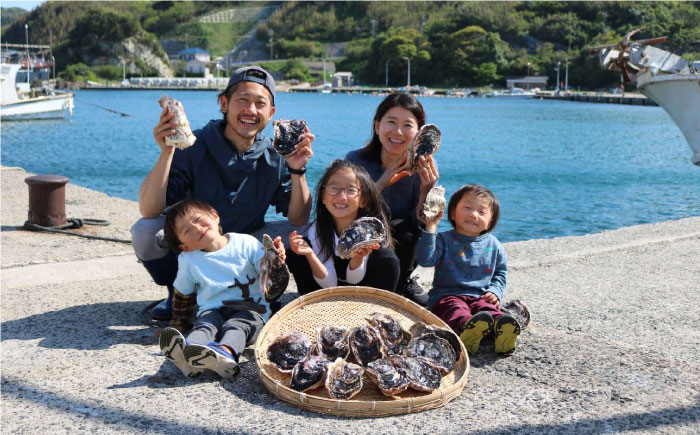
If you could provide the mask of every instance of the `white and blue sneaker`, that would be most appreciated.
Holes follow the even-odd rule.
[[[159,339],[159,344],[161,351],[165,358],[173,362],[178,369],[187,377],[194,378],[201,376],[203,372],[203,369],[194,368],[185,360],[184,349],[187,343],[185,337],[175,328],[167,327],[161,333]]]
[[[190,344],[186,346],[184,350],[184,354],[187,361],[190,366],[196,369],[208,369],[216,372],[223,378],[230,379],[237,375],[240,370],[239,366],[233,355],[217,342],[211,342],[207,345]]]

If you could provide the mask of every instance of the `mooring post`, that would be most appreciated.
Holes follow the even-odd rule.
[[[28,185],[29,189],[29,202],[28,221],[37,225],[52,227],[66,224],[65,205],[65,186],[69,180],[67,177],[56,175],[38,175],[29,177],[24,180]]]

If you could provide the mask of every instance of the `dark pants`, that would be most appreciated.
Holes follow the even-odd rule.
[[[220,308],[205,311],[196,318],[194,326],[187,336],[187,340],[192,344],[206,345],[211,342],[217,342],[232,349],[236,362],[247,345],[253,344],[265,324],[260,314],[250,311],[240,311],[227,307]]]
[[[433,307],[431,311],[448,324],[457,334],[461,333],[464,324],[474,315],[478,312],[485,311],[490,313],[495,321],[502,313],[500,308],[487,302],[481,298],[470,296],[458,295],[446,296],[440,299]]]
[[[420,231],[418,227],[412,224],[410,220],[404,219],[395,219],[390,222],[390,226],[395,243],[395,252],[400,262],[399,275],[397,289],[399,293],[403,292],[404,285],[416,267],[417,244],[420,236]]]
[[[399,261],[393,250],[389,248],[381,248],[372,252],[368,257],[365,278],[355,285],[377,288],[395,292],[399,275]],[[303,295],[321,288],[314,278],[308,262],[306,258],[288,250],[286,257],[287,264],[295,280],[299,294]],[[344,260],[334,256],[333,258],[339,285],[352,285],[344,282],[349,260]]]

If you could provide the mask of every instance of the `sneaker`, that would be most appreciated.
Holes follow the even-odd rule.
[[[481,340],[485,337],[490,334],[494,326],[494,321],[490,313],[482,311],[474,315],[464,324],[460,337],[461,340],[464,344],[469,354],[473,355],[477,353]]]
[[[239,373],[240,368],[233,355],[226,350],[223,346],[215,342],[211,342],[207,346],[194,344],[189,345],[185,347],[184,352],[185,357],[188,363],[195,368],[208,369],[217,372],[222,378],[231,379]]]
[[[168,327],[161,332],[159,339],[159,344],[161,351],[165,358],[173,362],[178,369],[187,377],[194,378],[201,376],[204,370],[194,368],[187,363],[183,351],[186,346],[186,340],[182,334],[177,329]]]
[[[172,308],[173,288],[168,285],[168,297],[157,304],[151,311],[151,317],[156,320],[165,320],[163,321],[171,320],[172,316]]]
[[[515,350],[517,338],[521,331],[520,323],[515,318],[508,314],[502,314],[495,322],[494,328],[495,344],[495,352],[501,354],[510,354]]]
[[[410,300],[414,302],[423,307],[427,307],[429,298],[428,293],[424,291],[422,287],[421,288],[417,281],[417,278],[413,277],[409,277],[405,283],[403,291],[403,295]]]

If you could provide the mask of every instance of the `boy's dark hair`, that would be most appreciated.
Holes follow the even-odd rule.
[[[316,188],[315,198],[316,236],[319,243],[319,259],[324,262],[333,255],[334,249],[335,225],[333,217],[323,203],[323,198],[325,186],[333,174],[342,169],[347,168],[354,172],[361,190],[360,197],[366,204],[358,209],[357,218],[364,217],[374,217],[382,221],[387,232],[389,246],[393,248],[393,241],[391,235],[391,229],[384,208],[383,200],[368,172],[362,167],[347,160],[335,159],[326,169]]]
[[[448,220],[455,229],[456,225],[454,218],[454,213],[457,205],[464,195],[472,193],[490,200],[490,204],[492,215],[491,221],[486,230],[481,233],[482,234],[492,231],[496,226],[498,222],[500,214],[500,206],[497,197],[487,188],[481,185],[475,184],[470,184],[461,186],[451,197],[448,206]]]
[[[166,215],[164,225],[164,233],[165,239],[170,249],[174,252],[179,254],[181,251],[180,246],[182,243],[177,235],[177,231],[175,225],[177,218],[184,216],[194,211],[199,211],[207,214],[211,216],[213,213],[217,213],[215,209],[205,202],[197,199],[187,199],[178,202],[171,206]],[[221,226],[219,226],[219,233],[223,234]]]
[[[388,111],[394,107],[401,107],[411,112],[416,117],[418,129],[426,123],[426,117],[424,109],[422,105],[414,95],[406,92],[394,92],[386,97],[379,105],[376,110],[372,123],[372,136],[370,140],[362,150],[362,154],[365,158],[370,160],[379,161],[381,156],[382,145],[375,128],[375,123],[380,122],[383,117]]]

